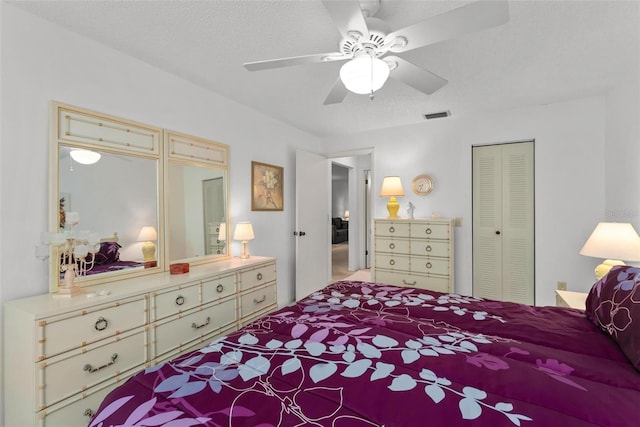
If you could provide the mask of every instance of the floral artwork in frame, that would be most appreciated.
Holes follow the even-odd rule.
[[[251,163],[252,169],[252,188],[251,207],[252,211],[283,211],[284,198],[283,197],[283,167],[252,161]]]

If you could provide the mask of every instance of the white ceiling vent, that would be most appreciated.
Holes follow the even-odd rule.
[[[423,116],[426,120],[442,118],[449,117],[452,113],[448,110],[446,111],[431,113],[424,114]]]

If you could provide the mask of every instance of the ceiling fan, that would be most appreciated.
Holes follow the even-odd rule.
[[[395,31],[391,31],[383,20],[374,17],[381,0],[321,0],[342,36],[338,46],[339,52],[324,53],[245,63],[245,68],[252,71],[314,63],[338,61],[349,61],[342,66],[339,76],[323,104],[334,104],[342,102],[349,91],[360,94],[368,94],[373,100],[373,93],[383,86],[389,76],[402,82],[426,94],[431,94],[445,85],[447,80],[391,53],[401,53],[469,33],[504,24],[509,20],[507,0],[491,1],[480,0],[475,2]]]

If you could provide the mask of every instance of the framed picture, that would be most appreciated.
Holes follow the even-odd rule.
[[[283,169],[282,167],[251,161],[252,175],[252,186],[251,207],[252,211],[283,211]]]

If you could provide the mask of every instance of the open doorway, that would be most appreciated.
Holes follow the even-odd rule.
[[[340,164],[332,163],[331,196],[331,252],[332,274],[332,281],[343,279],[347,277],[352,273],[349,270],[349,219],[350,215],[349,210],[349,168]]]

